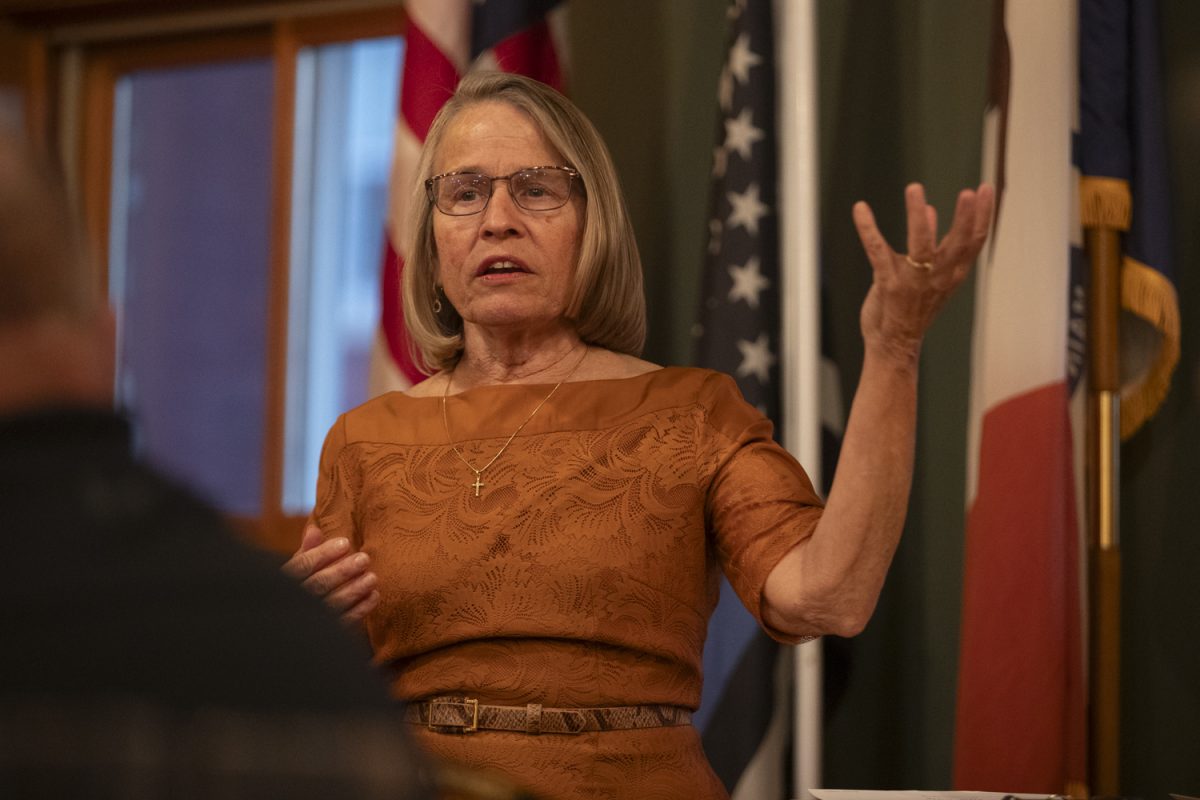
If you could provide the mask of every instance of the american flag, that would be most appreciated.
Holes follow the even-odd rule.
[[[711,212],[698,336],[697,363],[735,376],[744,397],[776,422],[776,437],[780,436],[779,338],[781,329],[779,243],[777,214],[774,31],[771,0],[739,0],[729,6],[730,36],[728,53],[718,86],[719,117],[713,160]],[[735,797],[786,797],[788,752],[790,657],[760,629],[727,584],[723,583],[720,603],[711,620],[704,658],[704,691],[697,719],[706,751],[715,771]],[[758,756],[768,783],[750,786],[746,778],[747,766]],[[788,663],[779,669],[781,657]]]
[[[777,349],[780,328],[779,271],[775,176],[776,172],[773,37],[770,3],[753,0],[730,6],[732,39],[718,89],[720,116],[713,160],[713,194],[705,272],[698,355],[699,363],[735,376],[745,398],[778,422],[780,401]]]
[[[405,331],[400,296],[400,276],[403,264],[404,221],[415,169],[423,141],[438,110],[453,93],[461,76],[471,69],[497,69],[524,74],[563,90],[565,71],[565,2],[561,0],[410,0],[406,5],[408,20],[399,109],[389,187],[388,225],[381,274],[381,324],[372,352],[368,392],[372,396],[391,390],[404,389],[425,377],[412,360]]]

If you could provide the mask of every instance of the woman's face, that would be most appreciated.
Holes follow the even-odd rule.
[[[469,216],[452,216],[433,210],[433,230],[437,250],[439,280],[447,297],[467,324],[535,330],[556,327],[563,321],[579,249],[585,203],[577,186],[573,187],[569,203],[555,210],[527,211],[514,203],[506,181],[495,181],[491,198],[484,211]],[[491,176],[504,176],[532,166],[565,166],[562,156],[547,143],[528,115],[505,102],[487,101],[467,107],[453,119],[445,132],[434,161],[434,174],[469,170]]]

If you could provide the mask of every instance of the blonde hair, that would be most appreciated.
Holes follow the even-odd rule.
[[[567,98],[544,84],[516,74],[484,71],[468,74],[436,116],[425,142],[416,172],[409,209],[409,238],[402,284],[404,315],[417,363],[427,374],[455,365],[464,349],[463,321],[448,302],[443,302],[441,314],[434,311],[438,264],[433,228],[434,208],[425,190],[425,181],[433,174],[434,158],[452,120],[467,107],[487,101],[504,102],[527,114],[549,143],[579,173],[585,205],[583,230],[566,313],[583,342],[638,357],[644,345],[646,324],[641,261],[616,172],[606,146],[590,121]]]

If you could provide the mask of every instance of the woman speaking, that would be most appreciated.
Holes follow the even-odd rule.
[[[912,474],[919,349],[934,315],[965,276],[986,237],[992,206],[991,187],[960,193],[949,233],[938,241],[936,216],[918,184],[907,187],[907,254],[898,254],[883,239],[866,204],[856,204],[852,215],[875,276],[860,315],[866,353],[828,502],[819,499],[800,465],[772,440],[772,424],[742,399],[732,378],[704,369],[660,367],[640,359],[646,322],[640,260],[611,159],[591,123],[563,96],[534,81],[506,73],[476,73],[466,77],[431,127],[419,165],[404,278],[404,311],[413,343],[432,376],[407,391],[385,394],[339,417],[328,435],[322,455],[316,507],[300,548],[284,568],[350,621],[363,620],[375,655],[421,744],[444,760],[499,774],[541,797],[725,798],[689,719],[700,700],[702,647],[722,572],[767,633],[784,642],[860,632],[872,613],[902,529]]]

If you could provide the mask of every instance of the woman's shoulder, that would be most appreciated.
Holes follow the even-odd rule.
[[[638,377],[661,370],[661,366],[635,356],[596,347],[593,347],[573,377],[574,381],[581,382],[596,380],[618,380]]]
[[[609,352],[602,360],[598,358],[596,369],[574,377],[578,390],[587,392],[594,388],[598,394],[611,398],[627,395],[650,405],[666,407],[698,406],[711,408],[725,400],[742,399],[736,383],[730,376],[711,369],[687,366],[663,366],[632,356]]]
[[[443,392],[448,375],[447,371],[443,370],[433,374],[405,389],[387,393],[383,397],[390,395],[393,401],[402,402],[402,398],[416,398],[439,397]]]
[[[331,429],[330,439],[337,439],[343,445],[371,442],[392,442],[423,438],[417,434],[423,426],[416,422],[428,416],[431,401],[428,397],[440,396],[440,390],[435,392],[414,391],[415,387],[405,390],[394,390],[383,392],[341,413]]]
[[[631,355],[594,347],[586,362],[573,378],[578,381],[647,377],[652,380],[680,381],[698,385],[712,382],[736,386],[733,379],[721,372],[703,367],[662,365]]]

